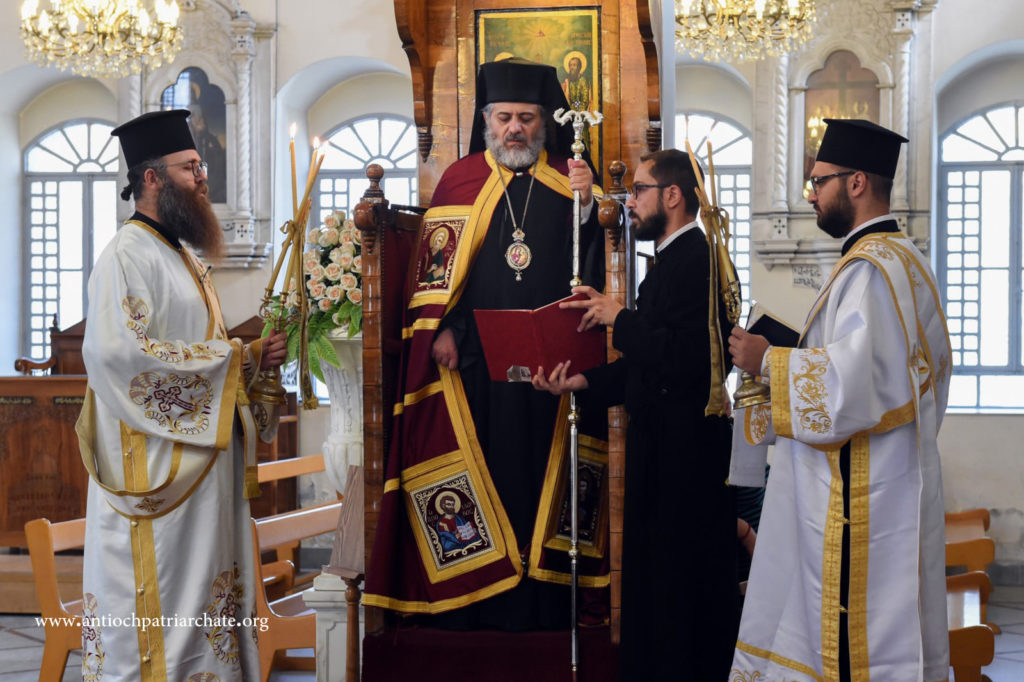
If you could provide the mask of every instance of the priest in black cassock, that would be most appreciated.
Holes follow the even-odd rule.
[[[407,613],[439,614],[430,624],[459,629],[569,629],[570,619],[567,565],[564,554],[545,549],[551,513],[558,514],[558,497],[545,482],[564,449],[564,431],[557,428],[562,400],[533,390],[529,383],[491,382],[473,314],[476,309],[535,309],[570,294],[573,190],[580,192],[582,212],[581,255],[584,282],[603,282],[603,237],[597,223],[593,167],[570,158],[571,127],[554,126],[553,111],[568,107],[553,67],[517,59],[482,64],[477,78],[477,111],[470,142],[470,154],[449,167],[439,182],[423,224],[413,266],[413,289],[403,325],[404,349],[381,515],[363,603]],[[608,586],[607,560],[585,564],[582,586],[602,588]],[[463,529],[441,542],[439,519],[454,508]]]
[[[727,680],[738,627],[738,588],[735,563],[736,519],[734,498],[726,483],[732,442],[728,418],[704,415],[711,381],[711,352],[709,324],[709,245],[696,219],[699,206],[695,192],[696,180],[688,155],[676,150],[665,150],[642,156],[626,205],[637,239],[656,242],[655,263],[641,284],[634,311],[586,286],[574,289],[590,298],[562,305],[586,310],[580,328],[602,324],[613,328],[613,346],[624,354],[618,361],[578,374],[564,363],[535,375],[534,385],[558,395],[576,390],[585,409],[597,403],[625,405],[628,416],[622,581],[621,680],[692,680],[696,682]],[[730,327],[720,301],[719,340],[723,347]]]

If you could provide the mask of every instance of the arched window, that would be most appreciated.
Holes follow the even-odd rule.
[[[1022,343],[1022,295],[1024,259],[1022,255],[1022,225],[1024,221],[1024,105],[1000,105],[977,113],[941,135],[938,186],[937,274],[947,315],[953,352],[954,374],[951,386],[949,407],[981,409],[1024,408],[1024,347]]]
[[[676,134],[675,147],[685,151],[687,138],[704,169],[707,173],[707,142],[711,143],[717,183],[718,205],[728,212],[730,220],[730,251],[741,285],[743,300],[740,322],[745,320],[751,301],[750,278],[751,236],[750,227],[752,145],[750,134],[737,124],[717,115],[694,113],[676,114],[675,128]]]
[[[322,148],[325,156],[314,195],[311,214],[316,224],[321,224],[324,217],[334,210],[340,209],[350,216],[369,184],[365,174],[365,167],[373,162],[381,165],[385,172],[382,190],[392,204],[412,205],[417,203],[417,147],[414,123],[410,119],[389,115],[369,115],[344,123],[328,134]]]
[[[110,133],[113,127],[105,121],[68,121],[43,134],[28,147],[24,154],[25,234],[22,328],[22,354],[41,361],[50,355],[48,330],[56,314],[60,328],[67,327],[83,318],[86,301],[86,284],[95,259],[116,231],[118,145]]]

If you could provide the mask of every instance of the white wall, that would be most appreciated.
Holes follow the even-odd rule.
[[[750,86],[746,78],[731,66],[710,65],[680,58],[675,69],[676,86],[675,90],[676,112],[693,111],[723,115],[737,122],[749,131],[753,129],[753,104]]]
[[[304,0],[300,2],[286,2],[282,0],[245,0],[244,7],[258,23],[278,24],[276,65],[279,88],[288,83],[297,75],[319,62],[339,57],[349,57],[373,59],[389,65],[394,72],[409,74],[409,67],[397,32],[393,3],[381,0],[346,0],[339,2],[328,0]]]
[[[958,75],[937,94],[936,119],[936,135],[940,136],[949,129],[977,112],[982,103],[987,107],[997,103],[1019,101],[1024,93],[1024,45],[1018,54],[999,55],[981,63]]]
[[[409,93],[407,61],[397,34],[392,3],[375,0],[347,0],[343,3],[320,0],[286,4],[275,0],[252,0],[242,4],[258,24],[274,27],[272,69],[275,76],[274,92],[280,94],[276,119],[268,130],[257,131],[258,138],[273,141],[273,232],[290,214],[289,166],[287,158],[287,124],[294,119],[301,125],[297,145],[300,168],[308,167],[309,144],[302,144],[318,131],[309,134],[309,108],[338,83],[373,71],[395,79],[405,76],[404,92]],[[26,62],[18,28],[20,0],[0,0],[0,11],[13,20],[0,22],[0,89],[5,95],[0,105],[0,182],[0,198],[7,206],[21,206],[21,153],[25,143],[42,131],[67,119],[89,117],[118,120],[117,81],[101,84]],[[254,314],[269,274],[269,265],[260,270],[221,270],[214,275],[225,305],[225,320],[230,328]],[[0,373],[13,374],[13,361],[18,353],[18,302],[22,296],[16,288],[8,286],[0,296]],[[0,234],[11,247],[0,253],[0,265],[13,278],[20,270],[20,211],[8,211],[0,219]],[[353,95],[352,109],[362,104],[374,112],[375,101]],[[328,121],[331,113],[324,106],[317,123]],[[175,63],[187,63],[187,55],[179,55]],[[210,0],[229,7],[230,0]]]
[[[69,101],[74,103],[73,111],[75,118],[95,118],[113,123],[117,121],[117,102],[115,94],[99,80],[76,78],[55,85],[42,92],[24,107],[19,114],[19,146],[24,149],[41,134],[69,119]]]
[[[340,124],[353,118],[368,114],[391,114],[413,119],[411,79],[407,76],[391,73],[374,73],[351,78],[335,86],[323,94],[309,109],[308,128],[311,133],[322,138]]]
[[[1019,53],[1024,45],[1024,25],[1022,21],[1020,0],[987,0],[983,3],[973,0],[940,0],[934,12],[934,72],[940,84],[952,72],[967,68],[996,54],[1007,51],[1009,46],[1015,44]]]

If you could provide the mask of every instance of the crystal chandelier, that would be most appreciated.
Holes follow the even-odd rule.
[[[675,0],[676,30],[676,51],[688,51],[691,55],[703,57],[706,61],[740,61],[761,59],[767,56],[777,56],[796,49],[810,38],[816,17],[814,0]]]
[[[21,35],[26,45],[29,58],[43,66],[52,66],[84,76],[97,77],[121,77],[139,72],[143,66],[158,67],[166,60],[169,64],[181,47],[182,31],[178,23],[179,9],[176,0],[153,0],[153,10],[147,11],[141,0],[50,0],[50,11],[39,9],[39,0],[24,0],[21,9]]]

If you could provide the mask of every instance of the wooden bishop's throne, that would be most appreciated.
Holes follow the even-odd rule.
[[[586,74],[594,79],[589,110],[600,110],[605,118],[590,142],[607,196],[600,202],[599,217],[605,232],[606,293],[632,303],[631,241],[625,228],[623,176],[635,168],[643,152],[661,148],[658,64],[647,0],[598,0],[585,8],[560,0],[524,0],[506,17],[535,23],[517,30],[538,35],[562,17],[588,13],[594,45]],[[363,309],[365,512],[364,522],[366,566],[372,553],[383,490],[402,341],[402,314],[408,298],[410,264],[418,241],[423,209],[391,205],[381,189],[384,170],[374,164],[366,170],[371,185],[355,211],[355,221],[363,236]],[[489,23],[506,4],[494,0],[394,0],[398,29],[411,66],[415,116],[419,137],[419,203],[426,206],[444,170],[467,151],[475,104],[475,74],[481,55],[487,54],[484,26],[494,34],[501,24]],[[402,629],[398,615],[371,607],[366,608],[363,675],[367,681],[410,679],[431,680],[436,661],[462,655],[470,646],[477,650],[472,661],[493,659],[492,669],[469,666],[461,679],[500,680],[510,679],[569,680],[569,613],[565,632],[529,633],[515,641],[498,632],[489,634]],[[608,494],[611,577],[609,626],[581,631],[580,680],[616,679],[615,648],[619,636],[625,424],[623,409],[609,410]],[[574,52],[546,60],[538,53],[513,51],[516,33],[510,31],[497,37],[514,55],[558,66],[561,79]],[[553,651],[542,672],[527,665]],[[499,669],[518,655],[518,663],[508,670]],[[609,360],[614,357],[609,334]]]

